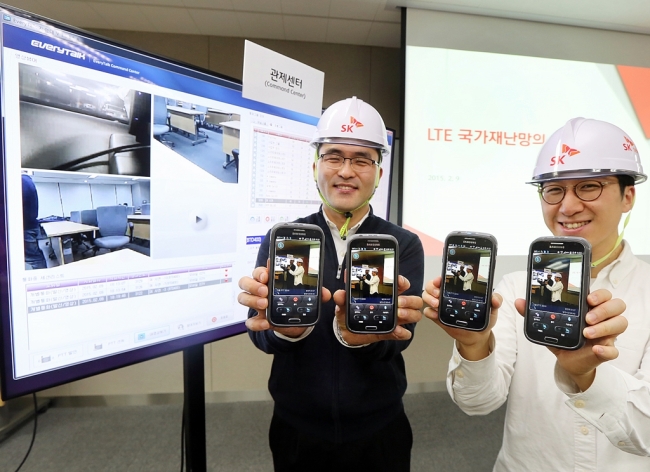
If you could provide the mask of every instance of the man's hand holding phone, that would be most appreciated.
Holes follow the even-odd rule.
[[[398,276],[397,325],[391,333],[377,334],[358,334],[350,332],[347,328],[346,323],[346,294],[345,290],[339,290],[334,293],[333,298],[336,305],[335,314],[342,339],[350,346],[360,346],[386,340],[403,341],[408,340],[412,337],[412,333],[401,325],[419,322],[422,316],[421,309],[423,305],[421,297],[413,295],[399,295],[410,288],[410,282],[402,275]]]
[[[238,302],[243,305],[258,311],[257,315],[246,320],[246,325],[249,330],[254,331],[263,331],[271,329],[287,337],[298,338],[306,332],[307,327],[275,327],[271,325],[267,319],[268,297],[269,290],[268,286],[269,278],[269,271],[267,267],[257,267],[253,272],[252,277],[244,276],[239,281],[239,286],[243,291],[238,296]],[[329,301],[331,297],[331,293],[327,288],[323,287],[321,293],[321,299],[323,303]]]
[[[433,321],[439,326],[451,337],[456,340],[459,352],[464,359],[472,361],[477,361],[486,358],[489,354],[489,342],[492,329],[496,323],[498,314],[498,310],[502,303],[502,297],[498,294],[493,294],[491,301],[491,311],[489,323],[486,329],[479,331],[468,330],[460,328],[451,327],[440,322],[438,312],[440,302],[441,284],[442,278],[439,276],[425,283],[425,289],[422,295],[422,299],[426,306],[423,312],[425,316]]]
[[[603,363],[617,358],[619,354],[618,350],[615,346],[616,338],[626,330],[628,325],[627,319],[622,315],[627,305],[620,299],[613,299],[611,292],[605,289],[600,289],[588,294],[587,301],[590,309],[586,316],[586,326],[582,333],[586,341],[583,346],[576,350],[569,350],[547,347],[557,358],[558,364],[574,381],[581,391],[587,390],[594,381],[597,367]],[[526,307],[526,300],[518,299],[514,304],[518,311],[523,317]]]

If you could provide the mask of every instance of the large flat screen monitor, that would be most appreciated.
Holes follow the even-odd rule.
[[[1,292],[2,397],[6,399],[244,332],[245,309],[236,303],[238,278],[251,272],[262,237],[274,223],[293,220],[317,210],[320,205],[311,170],[315,151],[308,145],[318,119],[242,98],[240,83],[213,73],[162,58],[8,7],[3,7],[0,25],[2,135],[1,158],[2,212],[0,232],[4,237],[0,259]],[[375,200],[377,214],[387,217],[390,181],[386,177]]]

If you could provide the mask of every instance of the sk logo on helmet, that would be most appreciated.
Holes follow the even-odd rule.
[[[580,153],[580,151],[576,149],[571,148],[564,143],[562,146],[562,152],[559,156],[555,156],[551,157],[550,162],[551,166],[557,165],[564,164],[564,158],[572,156]]]
[[[624,137],[625,141],[626,141],[623,145],[624,150],[638,152],[636,147],[634,143],[628,138],[625,135]]]
[[[362,123],[355,118],[351,116],[350,119],[350,123],[352,124],[346,125],[345,124],[341,126],[341,132],[345,133],[347,132],[351,133],[353,132],[353,128],[359,128],[364,126]]]

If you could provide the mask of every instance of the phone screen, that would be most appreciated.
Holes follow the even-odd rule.
[[[348,326],[352,331],[361,332],[389,332],[393,330],[395,325],[395,308],[396,301],[398,269],[397,260],[397,246],[395,240],[368,237],[351,239],[349,245],[348,285],[349,289],[348,294],[349,299]]]
[[[580,344],[581,314],[583,307],[583,291],[590,287],[584,287],[585,254],[583,244],[572,242],[557,243],[547,242],[539,242],[532,244],[529,264],[530,270],[528,283],[529,287],[526,326],[526,331],[529,338],[546,344],[557,345],[561,347],[576,347]]]
[[[476,330],[484,329],[487,325],[494,267],[493,266],[495,246],[489,239],[458,236],[450,236],[447,240],[444,268],[441,306],[439,310],[440,320],[445,324],[458,327]]]
[[[274,249],[272,256],[270,271],[272,278],[270,313],[272,323],[278,325],[312,325],[318,320],[321,257],[322,243],[322,233],[314,230],[287,227],[280,228],[275,232]]]

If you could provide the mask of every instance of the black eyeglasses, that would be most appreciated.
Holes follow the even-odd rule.
[[[593,201],[600,197],[605,186],[617,182],[608,181],[604,182],[593,180],[586,180],[572,186],[562,186],[555,184],[547,185],[539,189],[539,192],[543,200],[550,205],[555,205],[560,203],[564,198],[568,189],[573,189],[578,199],[588,202]]]
[[[363,173],[368,172],[373,169],[375,165],[379,165],[379,163],[371,158],[359,157],[347,158],[335,153],[325,153],[318,156],[329,169],[337,170],[343,167],[346,160],[350,161],[351,168],[358,173]]]

